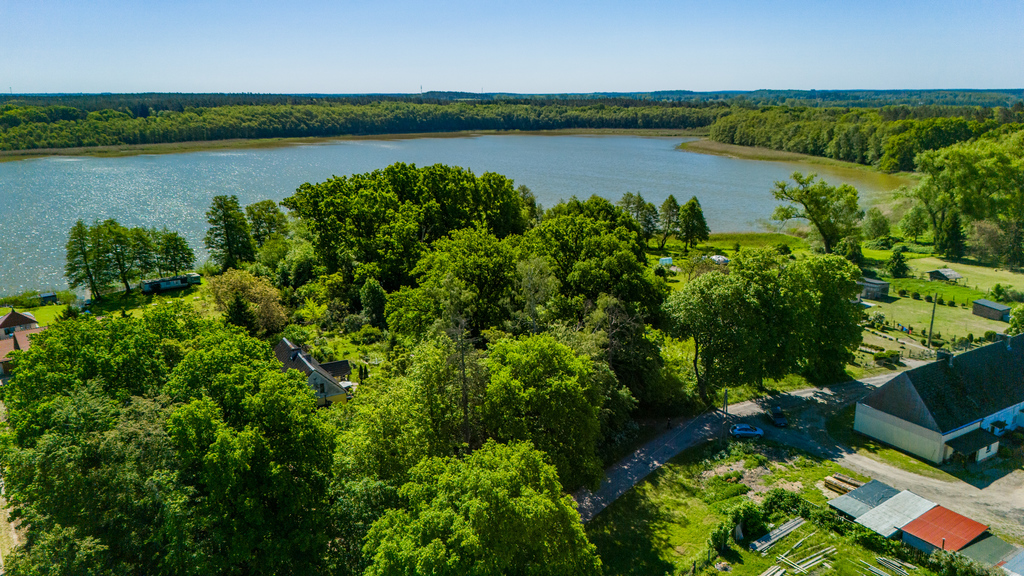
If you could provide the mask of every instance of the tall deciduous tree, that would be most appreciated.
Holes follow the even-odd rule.
[[[891,227],[889,220],[878,208],[872,206],[866,213],[863,227],[865,235],[868,239],[874,239],[889,235]]]
[[[375,523],[368,534],[364,552],[373,559],[365,574],[372,576],[407,574],[468,574],[491,576],[510,574],[566,576],[601,574],[601,562],[593,545],[589,543],[570,496],[563,495],[556,471],[541,453],[525,442],[504,445],[492,441],[465,458],[428,458],[412,469],[409,482],[399,492],[409,504],[404,508],[390,510]]]
[[[748,344],[752,339],[748,333],[751,323],[747,314],[750,309],[747,300],[748,295],[741,279],[734,275],[725,275],[717,271],[702,275],[691,281],[680,291],[673,292],[663,305],[669,324],[669,330],[675,337],[692,338],[694,343],[693,368],[699,395],[705,404],[710,403],[712,394],[718,389],[728,384],[740,382],[748,359]]]
[[[241,263],[252,261],[255,257],[255,247],[248,222],[241,210],[236,196],[219,195],[214,197],[210,208],[206,214],[210,226],[205,237],[205,246],[210,250],[212,259],[224,270],[231,268],[238,268]]]
[[[245,208],[247,218],[250,226],[253,239],[258,247],[262,247],[266,240],[275,234],[284,234],[287,230],[287,219],[274,200],[264,200],[250,205]]]
[[[659,226],[660,230],[659,249],[663,249],[669,236],[679,234],[680,228],[680,206],[673,195],[669,195],[662,204],[659,211]]]
[[[102,299],[101,290],[107,283],[109,274],[105,255],[97,234],[98,225],[89,226],[79,219],[70,229],[66,246],[66,258],[65,275],[71,289],[87,286],[93,299],[98,300]]]
[[[854,353],[861,341],[862,332],[859,324],[862,314],[860,309],[853,301],[859,291],[857,283],[861,271],[846,259],[836,255],[824,255],[819,257],[803,259],[792,265],[792,272],[798,285],[797,289],[807,302],[796,325],[803,339],[800,357],[802,371],[813,381],[825,383],[837,382],[845,378],[845,366],[854,360]]]
[[[904,236],[912,240],[916,243],[920,235],[924,233],[927,229],[928,223],[928,214],[919,204],[915,204],[911,209],[907,211],[901,219],[898,225]]]
[[[789,202],[789,204],[778,206],[773,213],[772,219],[782,222],[792,219],[805,219],[810,222],[821,238],[826,253],[831,253],[842,239],[855,233],[858,223],[864,214],[858,206],[858,191],[848,184],[833,186],[822,180],[818,180],[815,174],[804,175],[795,171],[791,176],[796,186],[780,181],[776,182],[772,192],[775,199]]]
[[[682,208],[680,214],[680,228],[682,237],[687,249],[695,247],[699,241],[707,241],[710,236],[710,231],[698,199],[694,195]]]
[[[546,453],[557,469],[561,479],[569,489],[582,485],[593,485],[600,480],[602,473],[601,463],[595,451],[600,429],[599,418],[601,394],[594,382],[592,361],[586,357],[577,357],[573,351],[550,336],[542,334],[516,339],[503,339],[492,345],[487,363],[491,376],[483,409],[484,425],[492,437],[502,441],[529,440]]]

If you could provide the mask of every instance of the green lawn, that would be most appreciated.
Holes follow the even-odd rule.
[[[828,461],[822,461],[792,449],[770,443],[732,442],[724,451],[722,443],[709,443],[685,451],[621,497],[587,525],[586,530],[602,559],[607,575],[688,574],[694,561],[707,555],[706,541],[710,530],[725,518],[728,510],[747,499],[743,488],[724,481],[724,468],[742,471],[744,481],[763,489],[779,486],[796,490],[815,503],[823,503],[826,497],[814,486],[826,476],[838,472],[865,479]],[[791,557],[802,559],[812,548],[832,545],[838,549],[831,563],[840,576],[863,576],[858,559],[874,562],[875,554],[836,534],[808,523],[784,539],[764,556],[752,553],[744,546],[732,543],[719,559],[731,563],[733,572],[743,576],[756,576],[775,563],[775,556],[786,552],[801,538],[811,536]],[[701,475],[717,468],[723,473],[718,476]],[[761,475],[763,465],[772,468],[770,473]],[[917,576],[929,576],[929,571],[917,571]],[[704,574],[718,573],[712,568],[706,568]]]
[[[194,286],[185,289],[168,292],[158,295],[144,295],[136,289],[126,296],[120,293],[108,295],[102,301],[96,302],[89,308],[92,313],[98,316],[106,316],[123,312],[138,317],[148,307],[157,305],[161,302],[178,300],[193,303],[201,313],[208,312],[208,306],[204,306],[209,296],[201,287]],[[49,305],[30,308],[18,309],[19,312],[28,312],[32,314],[41,326],[52,324],[64,309],[65,305]]]
[[[974,315],[970,307],[954,306],[935,306],[935,316],[934,331],[942,336],[945,341],[953,337],[966,337],[969,333],[979,338],[987,331],[1003,332],[1006,328],[1008,323],[989,319]],[[883,313],[887,321],[913,328],[914,338],[920,340],[922,332],[928,329],[932,313],[933,305],[923,300],[915,300],[909,297],[901,298],[897,297],[888,302],[870,301],[874,306],[865,310],[869,316],[877,312]]]

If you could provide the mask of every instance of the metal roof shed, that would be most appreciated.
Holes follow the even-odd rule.
[[[965,547],[984,533],[989,528],[984,525],[941,506],[936,506],[917,518],[903,526],[903,541],[926,553],[930,553],[937,548],[953,551],[958,551]]]
[[[873,508],[878,506],[900,493],[899,490],[876,480],[871,481],[856,489],[846,494],[853,498],[871,506]]]
[[[929,510],[937,505],[909,491],[905,490],[856,519],[856,522],[887,538],[894,536],[899,530]]]
[[[976,542],[960,550],[959,553],[983,564],[994,566],[999,565],[1004,559],[1011,558],[1015,555],[1020,552],[1016,547],[993,535],[989,534],[983,536]]]
[[[1024,551],[1021,552],[1007,560],[1001,567],[1013,574],[1024,575]]]
[[[859,500],[852,498],[849,494],[845,494],[827,502],[829,506],[848,518],[855,519],[870,511],[874,507]]]

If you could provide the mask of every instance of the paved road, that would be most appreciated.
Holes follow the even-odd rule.
[[[778,404],[786,407],[812,397],[829,404],[844,404],[862,397],[875,387],[889,380],[893,375],[888,374],[859,381],[853,381],[830,388],[811,388],[795,391],[780,397],[758,399],[729,405],[727,420],[723,423],[723,411],[715,409],[684,422],[647,443],[632,454],[606,470],[606,477],[597,491],[593,492],[588,489],[581,489],[574,494],[582,520],[588,522],[611,503],[669,460],[686,449],[713,438],[720,437],[727,425],[734,421],[760,414],[770,405]],[[771,430],[767,432],[769,438],[778,431]]]
[[[583,489],[574,494],[583,522],[589,521],[615,500],[668,460],[688,448],[722,435],[725,425],[744,420],[757,422],[766,429],[766,438],[802,449],[823,458],[834,460],[842,466],[901,489],[909,489],[926,498],[990,526],[998,532],[1024,543],[1024,471],[993,475],[972,483],[926,477],[895,467],[856,452],[834,441],[826,432],[825,421],[831,413],[859,399],[890,378],[890,374],[821,389],[812,388],[795,391],[785,395],[729,405],[729,417],[723,425],[723,412],[714,410],[685,422],[649,442],[634,453],[607,470],[605,480],[596,492]],[[786,429],[766,428],[763,413],[772,405],[780,405],[797,418],[797,425]]]

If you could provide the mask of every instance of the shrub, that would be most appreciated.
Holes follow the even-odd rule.
[[[916,300],[920,300],[921,298],[921,296],[919,292],[914,291],[911,294],[912,299]]]
[[[939,305],[945,305],[945,301],[943,297],[942,296],[938,296],[936,300],[936,303]]]
[[[984,338],[986,341],[993,342],[995,341],[997,337],[997,333],[994,331],[989,330],[991,331],[986,331],[984,334]]]
[[[896,350],[891,350],[889,351],[884,351],[873,354],[873,357],[876,363],[882,364],[891,363],[898,361],[900,357],[900,352]]]
[[[952,299],[947,302],[948,306],[952,307],[956,307],[957,305],[956,301]]]
[[[707,541],[707,546],[712,549],[720,552],[724,550],[728,544],[733,529],[730,521],[723,521],[712,530]]]
[[[931,295],[926,295],[924,298],[925,301],[930,303],[933,300]]]
[[[997,455],[1002,458],[1011,458],[1011,451],[1009,447],[1001,446],[998,450]]]
[[[364,325],[361,329],[350,338],[352,342],[357,345],[372,344],[378,342],[382,339],[382,333],[380,329],[369,325]]]
[[[898,290],[898,295],[901,297],[906,297],[908,293],[906,289],[902,289],[902,288]]]

